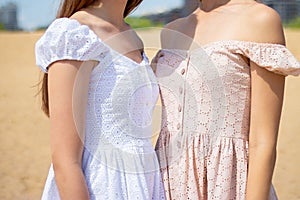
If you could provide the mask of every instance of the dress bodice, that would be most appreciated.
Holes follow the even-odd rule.
[[[37,64],[47,74],[48,68],[53,62],[61,60],[95,61],[99,62],[93,69],[90,76],[85,117],[85,127],[84,148],[82,166],[91,199],[164,199],[164,194],[160,177],[158,161],[152,143],[152,113],[158,97],[158,85],[154,74],[144,53],[142,62],[138,63],[112,49],[99,38],[88,26],[80,24],[77,20],[66,18],[60,18],[53,22],[36,45]],[[58,193],[54,179],[54,172],[51,166],[42,199],[59,199]]]
[[[284,75],[300,75],[300,64],[284,45],[237,41],[219,41],[204,45],[199,48],[189,51],[174,49],[163,49],[158,60],[156,72],[161,94],[162,106],[162,129],[156,146],[156,150],[159,158],[167,199],[246,199],[246,186],[248,166],[248,141],[250,122],[251,88],[251,78],[249,62],[253,62],[265,69]],[[273,200],[277,199],[274,189],[271,187],[269,198]]]
[[[167,105],[164,110],[163,125],[167,125],[171,132],[195,130],[197,133],[218,135],[228,137],[247,138],[249,129],[250,101],[250,89],[251,85],[250,68],[245,58],[268,70],[284,75],[293,74],[295,75],[300,73],[300,67],[298,62],[285,46],[276,44],[259,43],[242,41],[218,41],[204,45],[200,48],[189,51],[174,49],[166,49],[162,50],[163,56],[158,61],[156,73],[161,90],[163,104]]]

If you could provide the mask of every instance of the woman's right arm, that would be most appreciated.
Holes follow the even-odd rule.
[[[51,156],[54,170],[56,183],[58,187],[59,193],[62,200],[66,199],[81,200],[89,199],[89,195],[87,187],[81,166],[82,161],[83,143],[80,138],[75,124],[73,112],[73,88],[76,78],[76,76],[82,63],[78,61],[57,61],[49,67],[48,78],[49,103],[50,119],[51,128],[50,133]]]

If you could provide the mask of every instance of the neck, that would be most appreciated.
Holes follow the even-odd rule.
[[[246,0],[202,0],[200,6],[201,10],[206,11],[211,11],[215,9],[224,5],[230,5],[242,3],[246,3],[253,2],[253,0],[252,1]]]
[[[200,6],[201,9],[205,11],[210,11],[217,8],[230,2],[230,0],[202,0]]]
[[[219,7],[226,5],[233,5],[237,4],[253,2],[255,0],[249,0],[251,1],[247,0],[202,0],[202,2],[200,6],[201,9],[205,11],[211,11],[218,8]]]
[[[102,1],[97,1],[86,9],[94,15],[105,20],[106,21],[117,26],[123,25],[124,23],[124,13],[127,1],[118,1],[112,0],[114,1],[108,0],[100,0]]]

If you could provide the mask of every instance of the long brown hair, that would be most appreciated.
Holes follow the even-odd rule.
[[[57,18],[67,17],[71,17],[74,13],[93,4],[96,0],[62,0],[61,3],[60,8],[57,15]],[[46,72],[43,77],[41,88],[42,98],[42,109],[47,116],[49,117],[49,107],[48,86],[48,75]],[[124,15],[123,13],[124,18],[132,12],[143,0],[128,0],[125,8]]]

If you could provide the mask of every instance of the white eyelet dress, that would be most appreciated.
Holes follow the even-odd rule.
[[[158,61],[156,73],[160,87],[163,111],[162,129],[156,147],[160,162],[167,199],[174,200],[184,199],[219,200],[244,200],[246,195],[249,129],[250,123],[251,85],[250,66],[242,57],[247,58],[258,65],[270,71],[284,75],[300,75],[300,64],[284,45],[261,43],[242,41],[216,41],[191,51],[187,51],[172,49],[162,49],[163,56]],[[271,185],[271,190],[269,200],[277,199],[274,189]]]
[[[142,63],[138,63],[118,53],[102,42],[88,26],[82,25],[77,20],[66,18],[61,18],[55,20],[36,44],[36,58],[37,64],[46,73],[50,64],[58,60],[99,61],[98,65],[93,69],[90,78],[86,111],[84,149],[82,159],[82,167],[91,200],[117,200],[154,199],[159,200],[164,199],[164,190],[157,158],[151,142],[152,130],[152,114],[158,95],[158,87],[155,76],[144,54]],[[55,179],[55,173],[51,164],[42,197],[43,200],[56,200],[60,199]]]

